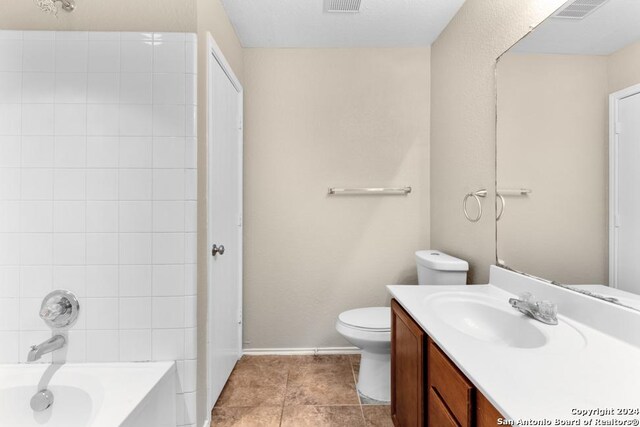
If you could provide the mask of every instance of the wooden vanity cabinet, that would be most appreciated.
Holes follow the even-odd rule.
[[[393,423],[397,427],[483,427],[496,426],[500,414],[421,328],[396,301],[392,299],[391,344],[391,411]]]

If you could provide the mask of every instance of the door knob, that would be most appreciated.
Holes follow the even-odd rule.
[[[225,247],[223,245],[217,246],[215,243],[212,248],[212,256],[216,256],[218,254],[223,255],[225,251]]]

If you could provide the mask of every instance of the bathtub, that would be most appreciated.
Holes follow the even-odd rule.
[[[176,370],[174,362],[146,362],[141,363],[65,364],[61,365],[39,364],[0,365],[0,425],[14,427],[148,427],[176,427],[175,402],[175,384]],[[30,407],[30,398],[41,388],[48,388],[54,395],[54,404],[43,412],[34,412]]]

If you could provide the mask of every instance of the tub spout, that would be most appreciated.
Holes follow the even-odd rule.
[[[61,335],[56,335],[48,340],[38,345],[33,345],[28,353],[27,362],[33,362],[38,360],[45,354],[50,353],[63,347],[66,342],[65,338]]]

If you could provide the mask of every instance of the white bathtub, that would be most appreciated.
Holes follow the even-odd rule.
[[[176,370],[174,361],[141,363],[71,364],[58,365],[40,364],[0,365],[0,425],[14,427],[138,427],[175,427],[175,384]],[[46,386],[54,395],[54,405],[42,412],[34,412],[30,407],[30,399],[40,389]]]

